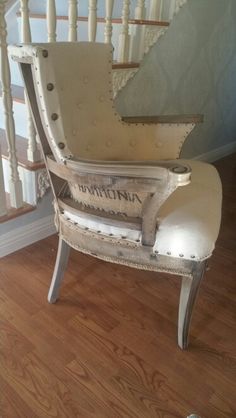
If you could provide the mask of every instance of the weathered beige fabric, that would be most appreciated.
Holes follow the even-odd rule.
[[[112,68],[112,46],[103,44],[79,42],[81,43],[65,43],[47,44],[28,47],[28,55],[32,57],[35,68],[35,86],[39,98],[41,115],[45,130],[49,140],[54,147],[54,156],[58,161],[71,155],[86,159],[109,160],[150,160],[173,159],[178,158],[183,142],[194,127],[194,124],[177,124],[135,125],[122,122],[120,117],[116,112],[113,105],[111,72]],[[53,90],[46,90],[48,85],[54,85]],[[62,150],[58,146],[62,141],[65,146]],[[46,49],[48,56],[44,57],[42,51]],[[52,114],[59,116],[52,122]]]
[[[178,160],[179,163],[188,164],[192,169],[192,178],[190,184],[179,188],[169,197],[160,210],[158,218],[159,227],[156,234],[156,241],[154,247],[154,251],[161,255],[198,261],[210,257],[214,249],[216,240],[218,235],[221,215],[221,203],[222,197],[221,182],[218,174],[215,168],[211,165],[198,161],[182,160]],[[66,211],[64,216],[67,216],[73,221],[86,228],[95,232],[99,231],[108,239],[112,239],[125,237],[126,241],[131,241],[134,243],[140,242],[141,238],[141,231],[130,230],[127,228],[116,228],[111,225],[106,225],[93,221],[88,221],[72,214]]]

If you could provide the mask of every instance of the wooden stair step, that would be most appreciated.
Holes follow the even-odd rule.
[[[10,202],[10,196],[7,192],[6,194],[7,213],[7,214],[0,217],[0,223],[2,223],[6,222],[23,215],[28,213],[31,212],[36,209],[36,206],[33,206],[24,202],[23,201],[23,206],[20,208],[15,208],[11,207]]]
[[[153,20],[143,19],[129,19],[128,22],[129,24],[138,25],[148,25],[153,26],[168,27],[170,24],[170,22],[166,21]],[[31,13],[30,12],[29,17],[33,19],[46,19],[46,14]],[[68,16],[64,15],[58,15],[56,16],[57,20],[62,20],[66,21],[68,20]],[[78,18],[77,16],[77,21],[87,22],[89,17],[85,16],[79,16]],[[112,18],[112,23],[115,24],[122,24],[122,19],[120,18]],[[101,17],[97,17],[97,22],[100,23],[104,23],[106,22],[105,18]],[[17,17],[21,17],[21,12],[17,12]]]
[[[155,124],[159,123],[166,124],[186,124],[191,123],[193,124],[202,123],[204,118],[203,115],[199,114],[191,114],[189,115],[168,115],[146,116],[126,116],[122,117],[122,120],[127,123],[131,123],[138,124],[136,123],[151,124]]]
[[[32,162],[28,161],[27,156],[27,148],[28,144],[27,143],[27,139],[18,135],[16,135],[16,142],[17,156],[19,165],[30,171],[36,171],[45,167],[44,161],[42,160],[38,162]],[[6,138],[5,130],[1,129],[0,130],[0,137],[1,153],[3,158],[8,159],[8,148]]]
[[[112,65],[112,67],[114,70],[121,69],[128,69],[137,68],[137,70],[140,66],[140,64],[138,63],[132,62],[124,63],[120,63],[116,61],[114,61]]]

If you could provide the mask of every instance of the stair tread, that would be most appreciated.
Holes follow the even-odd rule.
[[[170,25],[170,22],[166,21],[153,20],[145,19],[129,19],[128,22],[129,24],[144,25],[156,26],[167,27]],[[46,19],[46,14],[32,13],[29,14],[30,18],[39,19]],[[85,16],[78,16],[76,21],[83,21],[87,22],[89,17]],[[120,18],[112,18],[112,23],[122,24],[122,19]],[[57,15],[57,20],[68,20],[68,16],[64,15]],[[101,23],[105,23],[105,18],[101,17],[97,17],[97,22]],[[16,16],[21,17],[21,12],[18,12]]]
[[[115,61],[114,61],[112,65],[112,67],[114,70],[117,69],[122,69],[139,68],[140,66],[140,64],[135,62],[122,63]]]
[[[127,123],[136,123],[151,124],[160,123],[175,124],[179,124],[194,123],[194,124],[203,122],[203,115],[199,114],[183,114],[181,115],[168,115],[146,116],[124,116],[123,115],[122,120]]]
[[[11,207],[10,202],[10,197],[9,193],[6,193],[6,194],[7,214],[0,217],[0,223],[3,223],[11,220],[19,216],[21,216],[30,212],[36,209],[36,206],[31,205],[25,202],[23,202],[23,206],[20,208],[15,208]]]
[[[44,161],[42,160],[38,162],[32,162],[28,161],[27,156],[27,146],[28,146],[27,142],[28,142],[27,138],[22,137],[18,135],[16,135],[16,142],[17,156],[19,165],[25,168],[30,171],[35,171],[39,169],[41,169],[45,167]],[[6,159],[8,159],[8,147],[6,139],[5,131],[4,129],[0,129],[0,141],[2,157]]]

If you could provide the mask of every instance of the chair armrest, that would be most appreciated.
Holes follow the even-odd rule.
[[[198,114],[194,114],[192,115],[164,115],[142,116],[124,116],[122,117],[122,121],[129,124],[184,124],[191,123],[195,124],[199,123],[203,123],[204,118],[203,115]]]
[[[153,163],[149,165],[141,165],[129,163],[117,162],[96,162],[67,160],[66,164],[58,163],[51,156],[47,156],[46,160],[49,171],[71,184],[81,184],[102,190],[106,189],[130,192],[145,192],[146,196],[142,203],[141,209],[142,223],[142,245],[153,246],[155,242],[158,212],[160,208],[166,200],[178,187],[186,185],[190,183],[191,169],[186,165],[182,165],[175,162],[167,161],[156,162],[156,167]]]

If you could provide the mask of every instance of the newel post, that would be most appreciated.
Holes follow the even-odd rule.
[[[38,148],[36,138],[36,132],[31,114],[30,107],[27,95],[25,90],[24,95],[27,112],[27,118],[28,138],[28,142],[27,157],[29,161],[34,162],[41,160],[41,154]],[[31,34],[29,16],[29,10],[28,6],[29,0],[20,0],[21,22],[21,43],[31,43]]]
[[[10,202],[12,207],[19,208],[23,206],[23,199],[22,184],[19,177],[15,141],[15,125],[13,115],[13,105],[11,91],[11,82],[10,69],[7,50],[7,40],[6,42],[7,35],[5,15],[5,8],[6,0],[1,0],[0,5],[0,78],[2,86],[2,97],[4,113],[6,137],[8,145],[10,172],[9,188],[10,192]]]

